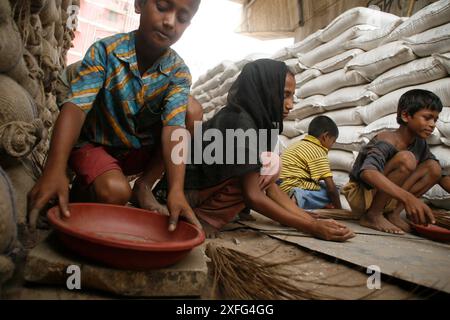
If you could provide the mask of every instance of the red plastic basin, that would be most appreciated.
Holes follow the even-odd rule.
[[[433,240],[443,242],[450,242],[450,230],[447,229],[436,225],[432,225],[430,224],[427,226],[420,225],[416,224],[412,224],[413,227],[416,231],[418,233],[424,237]]]
[[[82,256],[115,268],[134,270],[142,270],[160,268],[172,265],[182,259],[195,247],[204,242],[205,238],[204,232],[198,228],[184,221],[179,221],[176,231],[168,232],[168,217],[158,213],[136,208],[113,205],[90,203],[75,203],[68,205],[71,213],[70,218],[60,217],[58,206],[51,208],[47,214],[50,222],[54,227],[62,243],[68,248]]]

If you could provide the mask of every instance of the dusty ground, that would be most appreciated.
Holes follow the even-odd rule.
[[[294,282],[298,288],[304,290],[310,290],[318,295],[341,299],[417,299],[442,297],[444,295],[434,291],[418,287],[382,275],[381,290],[369,290],[366,285],[368,276],[362,268],[331,259],[330,258],[270,237],[237,224],[232,224],[215,239],[208,239],[206,244],[210,243],[225,247],[256,257],[260,257],[268,262],[299,261],[295,263],[283,263],[278,267],[293,275],[292,279],[297,278],[302,279]],[[78,300],[91,299],[114,299],[121,298],[103,292],[81,291],[74,292],[63,288],[23,283],[22,276],[24,257],[22,257],[22,262],[17,269],[14,277],[5,287],[1,295],[1,299],[74,299]],[[220,283],[214,283],[211,261],[209,262],[210,276],[201,299],[232,299],[236,297],[224,295],[220,289]],[[317,284],[318,281],[325,284]]]

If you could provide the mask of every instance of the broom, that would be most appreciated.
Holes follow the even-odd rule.
[[[315,209],[313,210],[307,210],[310,214],[311,212],[314,217],[319,218],[331,219],[340,220],[359,220],[360,218],[360,214],[353,213],[352,211],[343,209]]]
[[[439,210],[440,211],[433,211],[433,215],[434,215],[436,221],[436,225],[437,225],[446,229],[450,230],[450,215],[448,212]]]
[[[298,286],[296,284],[304,283],[328,285],[336,287],[356,287],[359,285],[338,285],[312,281],[295,278],[291,271],[283,270],[279,266],[296,265],[309,261],[308,257],[302,257],[280,262],[268,262],[258,257],[254,257],[239,251],[219,246],[209,242],[205,253],[210,257],[214,274],[214,278],[213,293],[218,286],[226,299],[263,300],[294,300],[317,299],[339,299],[339,298],[305,289]]]

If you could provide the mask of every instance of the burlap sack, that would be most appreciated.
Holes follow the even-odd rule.
[[[32,54],[25,49],[23,57],[19,59],[19,61],[13,69],[6,73],[11,79],[13,79],[23,87],[31,96],[35,100],[38,105],[43,105],[43,86],[42,82],[44,74],[42,70],[38,65],[38,63]]]
[[[6,72],[14,67],[18,62],[23,52],[23,46],[21,36],[14,21],[10,18],[0,25],[0,73]]]
[[[8,0],[0,0],[0,24],[1,24],[8,20],[11,15],[11,8],[10,4]]]
[[[27,195],[34,185],[36,180],[31,169],[30,170],[31,164],[25,161],[23,162],[18,162],[14,165],[4,169],[7,174],[16,193],[15,194],[17,201],[16,211],[17,213],[17,218],[16,222],[20,229],[27,224]]]
[[[4,164],[8,157],[22,157],[30,153],[36,145],[41,140],[45,133],[43,124],[41,120],[37,119],[38,115],[38,111],[33,101],[28,93],[18,84],[7,76],[0,75],[0,155],[0,164]]]
[[[47,0],[35,0],[31,1],[31,13],[36,14],[40,13],[42,9],[46,6]]]
[[[1,292],[1,285],[3,284],[10,279],[13,275],[15,266],[11,259],[6,256],[0,255],[0,294]]]
[[[42,9],[39,14],[42,22],[42,26],[46,26],[59,20],[60,20],[60,11],[58,8],[58,2],[60,7],[61,3],[61,0],[47,0],[44,7]]]
[[[12,184],[5,171],[0,167],[0,237],[0,253],[8,253],[12,248],[14,244],[16,238],[17,232],[16,226],[17,218],[17,211],[16,194]]]

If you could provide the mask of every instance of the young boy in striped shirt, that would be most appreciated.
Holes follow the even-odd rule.
[[[200,0],[135,0],[136,13],[140,13],[140,25],[138,30],[123,34],[118,34],[98,41],[91,46],[78,69],[78,76],[71,82],[71,93],[63,105],[54,129],[48,157],[43,174],[29,194],[30,224],[34,228],[39,212],[50,199],[57,199],[62,215],[69,216],[68,204],[69,182],[66,172],[67,165],[77,174],[73,188],[79,198],[83,194],[91,201],[123,205],[132,200],[143,208],[157,210],[170,215],[169,230],[175,230],[179,215],[191,222],[200,225],[187,201],[183,190],[184,184],[185,166],[171,161],[172,149],[180,142],[171,140],[172,133],[179,128],[184,128],[195,120],[201,120],[201,108],[188,102],[191,80],[189,69],[175,51],[170,48],[182,35],[199,7]],[[162,207],[154,198],[151,190],[154,182],[161,176],[165,169],[168,178],[169,188],[167,208]],[[132,190],[126,176],[143,173]]]
[[[282,169],[280,175],[280,188],[287,193],[298,206],[304,209],[311,209],[332,208],[341,209],[341,205],[338,191],[333,180],[328,157],[328,151],[336,141],[339,133],[337,126],[333,120],[326,116],[318,116],[313,119],[310,124],[308,130],[308,135],[302,140],[288,147],[281,156],[282,162]]]

